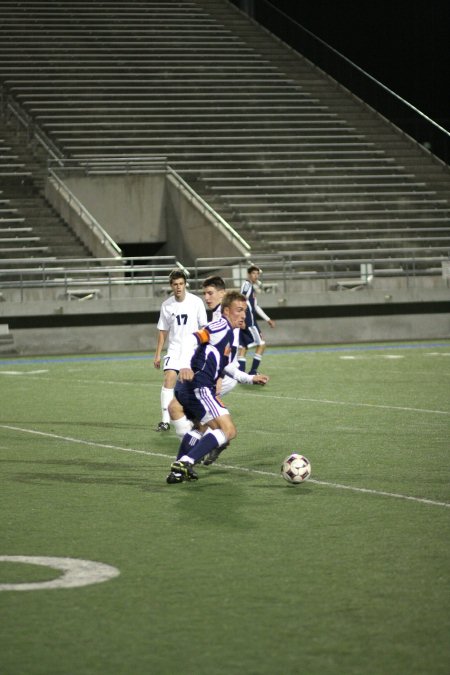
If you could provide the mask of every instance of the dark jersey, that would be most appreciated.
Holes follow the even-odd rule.
[[[241,292],[247,299],[247,303],[246,316],[245,321],[246,327],[257,325],[256,316],[256,307],[257,303],[256,299],[256,295],[253,284],[248,280],[247,280],[242,283]]]
[[[192,382],[195,387],[215,387],[218,377],[223,377],[225,368],[231,364],[235,356],[237,347],[234,338],[234,332],[226,318],[223,317],[218,320],[210,323],[205,327],[193,334],[197,342],[197,346],[189,364],[194,372],[194,378]]]

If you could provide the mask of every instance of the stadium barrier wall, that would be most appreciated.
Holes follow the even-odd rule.
[[[314,294],[288,294],[281,298],[276,294],[264,294],[260,301],[261,305],[276,322],[276,327],[272,330],[261,320],[261,326],[268,346],[283,345],[332,344],[387,341],[445,339],[450,337],[450,303],[447,289],[400,291],[389,293],[372,291],[368,291]],[[16,304],[8,302],[0,302],[0,324],[8,324],[14,339],[14,354],[25,355],[144,351],[153,352],[156,344],[157,331],[156,326],[161,302],[165,296],[115,299],[65,300]]]

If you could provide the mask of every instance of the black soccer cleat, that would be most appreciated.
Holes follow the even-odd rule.
[[[219,456],[222,452],[224,450],[228,447],[229,443],[227,443],[215,449],[214,449],[203,458],[203,464],[207,466],[213,463],[217,460]]]
[[[171,471],[168,475],[165,481],[169,484],[180,483],[184,481],[185,480],[184,476],[180,473],[178,473]]]
[[[154,430],[157,432],[162,432],[169,431],[170,429],[170,424],[168,423],[160,422]]]
[[[193,469],[193,465],[188,462],[183,462],[178,460],[172,463],[170,472],[166,479],[168,483],[176,483],[186,481],[194,480],[198,480],[198,475]]]

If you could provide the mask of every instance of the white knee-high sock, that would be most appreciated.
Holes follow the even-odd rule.
[[[168,389],[163,386],[161,390],[161,402],[162,418],[162,422],[166,423],[170,423],[170,416],[168,411],[168,407],[174,395],[174,388]]]
[[[184,416],[177,420],[170,420],[171,425],[173,426],[176,434],[181,441],[182,437],[193,428],[193,423]]]

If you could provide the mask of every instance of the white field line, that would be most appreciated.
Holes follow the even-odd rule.
[[[0,428],[21,433],[26,433],[71,443],[112,450],[115,450],[154,457],[159,457],[167,459],[173,459],[173,455],[168,455],[164,453],[159,453],[114,445],[94,442],[76,438],[59,435],[52,433],[8,425],[0,424]],[[346,485],[313,479],[309,479],[309,483],[334,489],[347,490],[354,492],[404,500],[435,506],[450,508],[450,503],[423,498],[377,490]],[[225,464],[219,464],[218,466],[230,470],[265,476],[279,477],[278,473]]]
[[[235,391],[233,392],[233,396],[249,396],[269,398],[273,400],[286,401],[305,402],[330,405],[371,408],[389,410],[442,415],[450,416],[450,411],[427,409],[417,408],[405,406],[395,406],[383,404],[374,404],[359,402],[343,401],[324,399],[318,399],[302,397],[280,396],[270,394],[265,391],[260,393],[252,393],[247,386],[245,394]],[[70,383],[83,384],[91,386],[94,384],[113,386],[126,386],[152,388],[160,389],[162,384],[154,382],[138,382],[116,381],[93,379],[95,380],[73,379]],[[56,381],[51,377],[40,377],[39,380]],[[5,373],[0,370],[0,375]]]
[[[323,399],[306,398],[302,397],[278,396],[268,394],[264,394],[264,397],[271,398],[276,400],[317,403],[321,404],[356,407],[363,407],[379,409],[414,412],[443,415],[450,415],[450,411],[417,408],[405,406],[395,406],[383,404],[374,404],[358,402],[342,401]],[[247,396],[260,396],[263,394],[254,394],[250,392],[245,394]]]
[[[244,395],[239,392],[233,392],[233,396],[253,396],[255,397],[264,396],[264,398],[270,398],[274,400],[285,401],[306,402],[330,405],[357,407],[363,407],[401,411],[445,415],[450,415],[450,411],[427,409],[417,408],[405,406],[395,406],[383,404],[374,404],[358,402],[332,400],[326,399],[318,399],[302,397],[281,396],[264,393],[254,393],[246,391]]]

